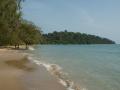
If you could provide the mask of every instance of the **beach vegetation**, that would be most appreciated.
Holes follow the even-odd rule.
[[[21,5],[24,0],[0,0],[0,46],[10,45],[14,45],[16,47],[14,48],[19,48],[19,45],[23,45],[25,44],[27,49],[27,47],[28,45],[40,43],[41,37],[42,36],[41,33],[41,29],[36,26],[32,23],[23,19],[22,16]]]

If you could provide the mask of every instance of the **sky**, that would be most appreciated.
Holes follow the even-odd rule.
[[[26,0],[23,4],[23,9],[22,7],[23,14],[23,18],[33,22],[34,23],[38,26],[41,27],[43,32],[46,33],[56,31],[62,31],[66,30],[76,32],[86,33],[89,34],[98,35],[102,37],[108,38],[120,44],[120,0]]]

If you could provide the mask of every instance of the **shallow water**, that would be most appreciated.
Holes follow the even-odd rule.
[[[64,72],[68,73],[69,78],[75,82],[82,88],[84,88],[88,90],[120,90],[120,45],[39,45],[35,46],[35,51],[27,51],[34,56],[37,60],[42,61],[47,63],[56,64],[62,67]]]

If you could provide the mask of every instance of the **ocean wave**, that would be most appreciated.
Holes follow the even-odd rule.
[[[49,73],[50,71],[50,75],[51,74],[57,78],[60,84],[62,84],[65,88],[66,86],[67,90],[88,90],[86,88],[82,88],[82,89],[75,83],[71,80],[67,78],[67,76],[68,74],[62,71],[62,69],[59,65],[47,63],[40,61],[38,60],[40,59],[35,59],[34,57],[30,56],[29,55],[28,59],[35,63],[35,64],[44,66]]]

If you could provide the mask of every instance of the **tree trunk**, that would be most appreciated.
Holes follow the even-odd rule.
[[[18,50],[19,48],[19,43],[18,45]]]
[[[16,50],[16,46],[15,44],[15,48]]]
[[[26,43],[26,49],[28,49],[28,45]]]

